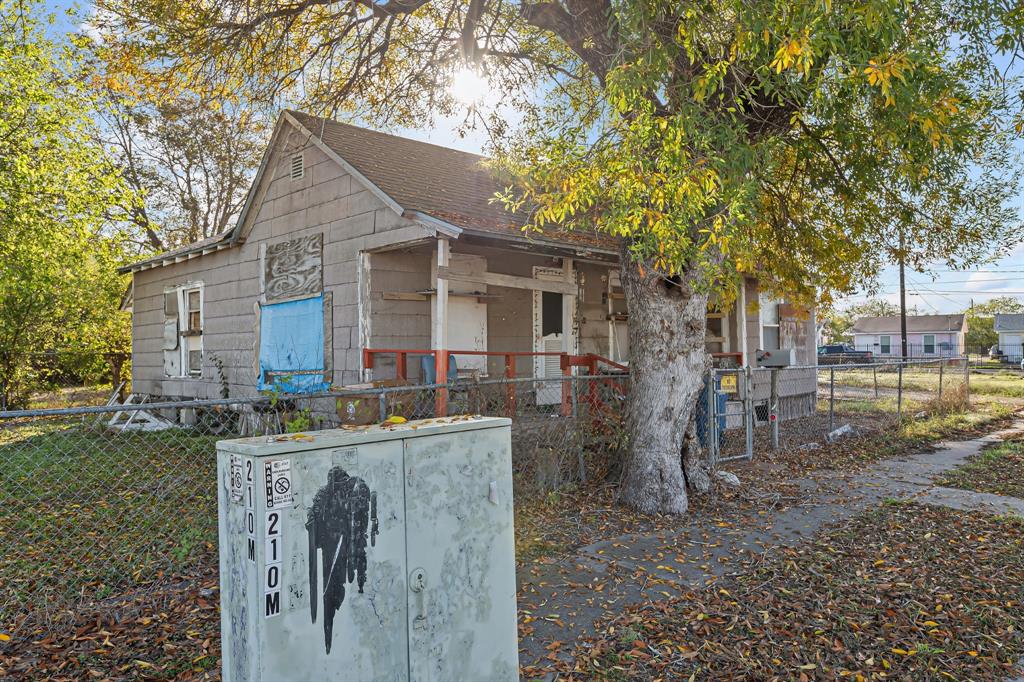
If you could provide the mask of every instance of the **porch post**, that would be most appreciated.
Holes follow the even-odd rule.
[[[448,297],[448,280],[435,274],[435,286],[436,292],[434,314],[433,346],[435,362],[435,379],[438,384],[446,384],[448,372],[448,330],[447,319]],[[448,238],[437,238],[437,273],[441,267],[448,267],[450,250]],[[448,395],[447,388],[436,388],[435,395],[435,417],[442,417],[447,415],[447,401]]]
[[[561,393],[562,399],[561,412],[563,416],[569,416],[572,412],[571,398],[573,389],[571,378],[573,371],[568,357],[576,353],[577,338],[576,301],[576,293],[572,296],[563,296],[563,355],[561,359],[562,380]],[[574,269],[574,261],[570,258],[562,258],[563,279],[570,284],[575,282]]]
[[[737,319],[737,340],[739,344],[742,355],[741,362],[741,366],[748,367],[747,330],[746,280],[746,276],[741,276],[739,285],[738,308],[736,317]]]

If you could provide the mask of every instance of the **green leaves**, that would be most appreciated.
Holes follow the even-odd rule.
[[[999,21],[999,9],[983,1],[948,9],[939,2],[880,1],[838,6],[818,0],[810,2],[627,3],[615,7],[622,55],[599,90],[566,97],[556,89],[547,108],[537,109],[517,143],[508,146],[501,162],[521,183],[510,195],[537,206],[535,226],[544,227],[567,216],[569,228],[597,230],[629,239],[634,257],[668,274],[698,272],[706,288],[730,293],[739,273],[750,273],[790,297],[826,301],[869,280],[894,253],[897,231],[910,235],[908,260],[918,266],[937,259],[960,265],[982,258],[1019,223],[1007,200],[1015,191],[1018,170],[1009,157],[1009,104],[993,88],[991,65],[980,42],[962,41],[959,31],[978,31]],[[583,111],[603,114],[583,121]]]
[[[126,283],[115,272],[123,256],[112,235],[103,231],[107,209],[122,190],[116,174],[106,161],[102,150],[91,142],[91,102],[73,45],[51,41],[46,36],[41,6],[0,0],[0,90],[6,95],[0,99],[0,374],[8,400],[19,390],[19,372],[25,371],[24,353],[63,345],[119,351],[127,346],[127,320],[116,305]]]

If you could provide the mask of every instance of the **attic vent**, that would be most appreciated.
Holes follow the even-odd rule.
[[[304,175],[304,162],[302,152],[291,156],[290,169],[290,179],[301,179]]]

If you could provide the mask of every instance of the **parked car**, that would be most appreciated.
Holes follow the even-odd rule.
[[[828,344],[817,347],[818,365],[838,364],[851,364],[868,363],[872,361],[873,355],[871,351],[863,351],[855,349],[851,344]]]

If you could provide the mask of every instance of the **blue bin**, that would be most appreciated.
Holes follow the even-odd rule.
[[[708,395],[708,383],[706,377],[699,397],[697,406],[698,416],[696,423],[696,430],[699,443],[704,448],[708,447],[707,437],[709,432]],[[728,395],[721,391],[721,376],[716,374],[715,381],[716,418],[717,434],[719,441],[726,428],[726,407]]]

